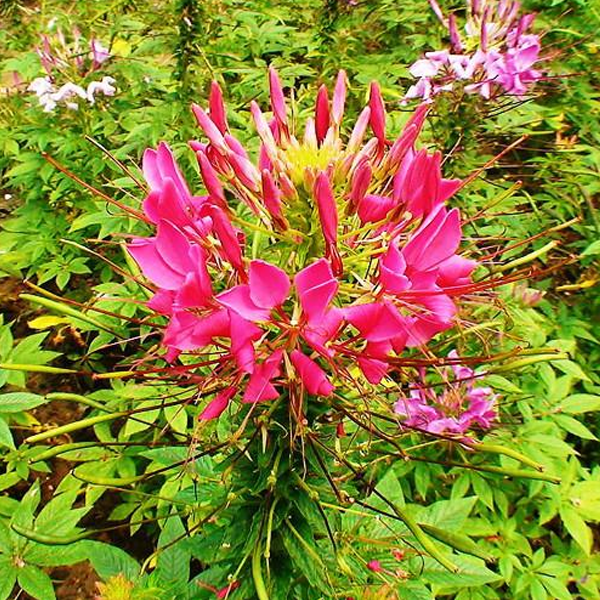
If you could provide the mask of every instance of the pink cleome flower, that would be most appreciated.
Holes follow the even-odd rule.
[[[282,84],[274,68],[269,73],[272,113],[269,119],[254,102],[251,111],[261,143],[257,162],[253,162],[242,145],[230,132],[221,89],[213,82],[207,111],[196,104],[192,110],[208,142],[191,141],[207,193],[193,195],[166,143],[145,151],[142,168],[150,190],[143,206],[148,221],[155,229],[154,236],[134,238],[127,248],[155,290],[147,306],[169,319],[162,341],[168,361],[174,361],[181,353],[210,355],[210,371],[200,376],[203,389],[217,394],[200,415],[201,420],[218,418],[238,394],[245,404],[275,400],[285,388],[302,395],[330,397],[338,385],[353,378],[350,371],[357,363],[367,381],[376,386],[393,368],[394,361],[408,347],[419,347],[454,324],[458,311],[457,300],[472,289],[471,274],[477,263],[460,255],[461,225],[459,210],[446,208],[446,201],[456,192],[462,181],[441,177],[441,155],[415,147],[428,107],[419,106],[396,141],[387,140],[385,130],[386,112],[378,85],[372,84],[369,105],[364,109],[347,139],[341,129],[346,92],[346,74],[340,71],[331,101],[325,87],[319,89],[314,118],[308,118],[301,140],[292,133],[299,128],[290,122]],[[369,125],[374,137],[366,136]]]
[[[457,435],[462,436],[475,427],[482,429],[490,429],[497,418],[496,404],[498,397],[490,388],[476,385],[478,375],[470,368],[459,364],[457,352],[452,350],[447,357],[453,361],[451,368],[455,380],[450,381],[448,371],[444,375],[444,388],[440,394],[436,393],[435,388],[426,386],[424,382],[413,387],[409,397],[399,399],[395,405],[395,412],[404,418],[402,422],[404,426],[436,434]]]
[[[429,0],[431,7],[442,24],[448,28],[450,36],[450,49],[428,52],[409,68],[411,75],[419,80],[406,92],[404,101],[417,98],[428,102],[440,93],[452,91],[460,84],[466,93],[476,93],[488,99],[502,93],[522,97],[527,93],[532,84],[542,78],[542,72],[534,67],[541,60],[539,55],[541,47],[539,35],[527,33],[535,18],[534,14],[519,16],[520,2],[505,0],[467,0],[467,18],[464,37],[460,36],[454,14],[445,18],[436,0]]]

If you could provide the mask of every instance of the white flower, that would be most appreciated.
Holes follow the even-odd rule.
[[[52,95],[52,98],[56,103],[68,100],[74,97],[79,97],[83,99],[87,99],[87,95],[85,90],[81,87],[71,82],[68,82],[62,86],[59,90]]]
[[[87,98],[90,104],[94,104],[95,100],[94,95],[101,92],[104,96],[113,96],[116,91],[116,87],[114,87],[115,79],[111,77],[107,76],[100,81],[95,81],[90,83],[87,88]]]
[[[54,87],[48,77],[38,77],[31,82],[27,89],[29,91],[35,92],[37,96],[42,96],[42,95],[50,93],[54,91]]]

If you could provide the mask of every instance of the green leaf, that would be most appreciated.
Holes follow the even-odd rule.
[[[593,539],[592,532],[583,519],[576,511],[575,509],[567,505],[565,505],[560,508],[559,513],[564,525],[571,537],[575,540],[588,556],[591,554]]]
[[[31,596],[39,600],[56,600],[52,581],[48,575],[40,569],[31,565],[25,565],[17,572],[17,580],[20,587]]]
[[[600,396],[588,394],[574,394],[563,400],[555,409],[558,411],[574,414],[580,414],[588,412],[599,411],[600,409]]]
[[[4,556],[0,555],[0,572],[2,575],[0,578],[0,600],[7,600],[11,597],[11,593],[16,582],[17,576],[17,570],[12,561],[12,557]]]
[[[164,410],[165,418],[172,430],[178,433],[185,434],[187,431],[187,427],[188,415],[184,404],[176,405],[165,407]]]
[[[555,418],[556,422],[566,431],[583,439],[594,440],[598,439],[584,424],[577,420],[566,415],[556,415]]]
[[[139,577],[140,567],[136,561],[124,551],[119,548],[106,543],[86,540],[78,543],[83,545],[88,554],[88,558],[94,569],[101,578],[105,580],[111,577],[121,574],[127,579],[134,582]]]
[[[583,481],[574,484],[569,491],[569,497],[570,501],[577,512],[581,516],[586,520],[593,521],[600,521],[600,483],[597,481]]]
[[[137,433],[147,430],[149,425],[152,425],[158,417],[160,412],[160,404],[155,400],[145,400],[136,404],[136,409],[149,409],[135,415],[135,420],[131,419],[128,419],[125,425],[123,434],[126,439]],[[152,406],[156,406],[155,410],[150,410]]]
[[[331,592],[327,584],[322,564],[315,560],[315,555],[319,556],[320,552],[314,544],[310,530],[295,526],[303,541],[301,542],[297,536],[288,528],[282,526],[280,532],[285,548],[293,563],[295,568],[306,577],[311,586],[324,592]],[[306,550],[310,547],[310,551]]]
[[[190,553],[186,546],[187,540],[186,532],[180,517],[175,515],[170,515],[167,519],[158,541],[157,575],[161,583],[168,584],[169,588],[182,586],[188,583],[190,572]]]
[[[496,582],[502,579],[499,575],[488,569],[482,561],[477,559],[458,555],[452,557],[454,562],[459,568],[458,573],[453,573],[441,566],[440,564],[429,557],[424,557],[424,567],[421,579],[428,582],[444,588],[459,588],[481,586]],[[414,565],[418,570],[418,565],[415,560]]]
[[[14,450],[15,448],[14,441],[10,429],[6,420],[0,417],[0,445],[7,447]]]
[[[585,381],[590,381],[589,377],[584,372],[580,365],[573,361],[567,360],[558,360],[553,363],[557,368],[567,374],[571,375],[576,378]]]
[[[48,402],[43,396],[26,392],[10,392],[12,393],[0,394],[0,413],[15,413],[30,410]]]
[[[573,596],[564,583],[563,583],[555,577],[547,576],[541,576],[539,580],[549,593],[551,598],[554,600],[572,600]]]
[[[411,580],[405,581],[397,585],[398,600],[434,600],[434,597],[431,591],[423,584]]]
[[[600,254],[600,240],[597,240],[593,242],[582,252],[581,257]]]

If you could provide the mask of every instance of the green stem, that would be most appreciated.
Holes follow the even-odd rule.
[[[253,554],[252,563],[252,574],[256,592],[259,600],[269,600],[269,596],[263,578],[261,566],[261,559],[262,551],[260,541],[257,541]]]

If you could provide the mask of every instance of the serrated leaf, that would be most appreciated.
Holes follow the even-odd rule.
[[[169,589],[182,586],[188,583],[190,572],[190,553],[186,545],[186,532],[180,517],[172,514],[167,520],[159,538],[158,546],[157,571],[157,575],[161,584],[166,584]]]
[[[282,527],[280,531],[281,537],[287,552],[298,572],[304,575],[311,586],[324,592],[330,592],[322,566],[313,558],[304,546],[292,532],[286,527]],[[314,553],[319,554],[319,551],[315,545],[309,532],[298,531],[303,539],[305,544],[312,546]]]
[[[88,558],[94,569],[101,578],[105,580],[111,577],[121,574],[127,579],[131,581],[136,581],[139,575],[140,567],[136,561],[124,551],[116,547],[106,543],[85,540],[81,542],[88,554]]]

